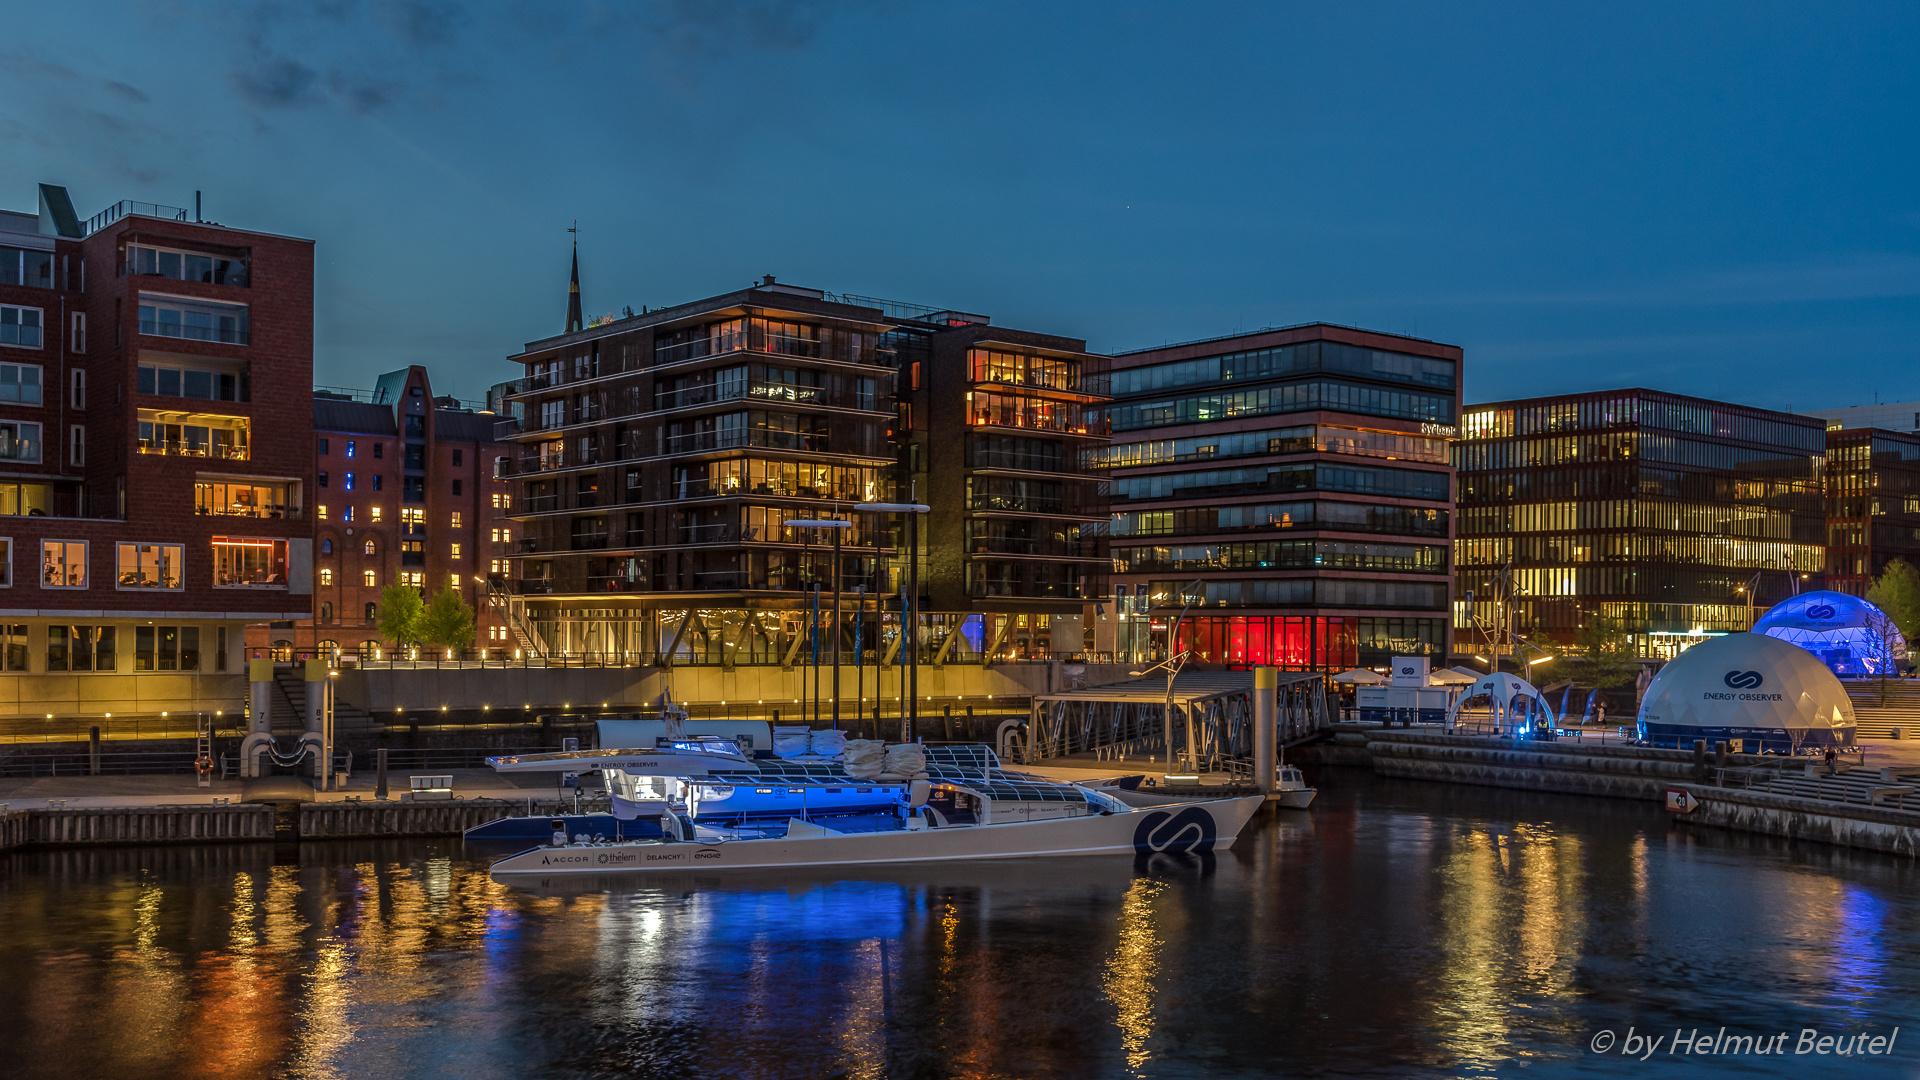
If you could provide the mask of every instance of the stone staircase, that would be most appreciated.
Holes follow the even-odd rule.
[[[1842,680],[1855,711],[1859,738],[1892,738],[1905,737],[1920,738],[1920,680],[1887,679],[1885,685],[1885,701],[1883,705],[1881,681],[1874,679]]]
[[[277,692],[273,696],[273,712],[276,732],[301,732],[305,730],[307,691],[302,665],[296,665],[290,668],[276,667],[274,673]],[[354,735],[371,735],[378,729],[375,719],[360,707],[341,701],[335,696],[335,739],[342,741]]]

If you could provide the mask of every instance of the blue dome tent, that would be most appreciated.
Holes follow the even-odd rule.
[[[1815,655],[1834,674],[1845,677],[1862,677],[1895,671],[1907,658],[1906,641],[1890,619],[1876,606],[1859,597],[1833,591],[1817,591],[1796,596],[1773,606],[1755,621],[1751,631],[1794,644]]]

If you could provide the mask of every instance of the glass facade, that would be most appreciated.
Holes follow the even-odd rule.
[[[1828,444],[1825,483],[1827,579],[1829,589],[1861,597],[1890,561],[1899,557],[1920,566],[1920,435],[1873,429],[1827,431]]]

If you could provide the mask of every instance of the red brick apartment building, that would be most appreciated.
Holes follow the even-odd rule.
[[[63,187],[40,185],[38,214],[0,211],[0,722],[14,739],[57,738],[103,723],[110,737],[192,727],[196,714],[239,714],[245,697],[243,637],[247,625],[306,616],[311,599],[312,241],[206,223],[190,210],[124,201],[82,221]]]
[[[372,392],[317,390],[312,403],[315,486],[312,502],[315,549],[313,615],[308,619],[254,631],[249,647],[271,646],[282,658],[297,654],[384,659],[389,646],[377,628],[382,589],[395,584],[417,588],[428,598],[452,587],[477,611],[475,648],[510,655],[514,643],[487,601],[489,576],[504,576],[515,525],[503,516],[510,508],[507,485],[496,477],[496,462],[509,448],[493,439],[497,416],[433,394],[426,369],[417,366],[383,375]]]

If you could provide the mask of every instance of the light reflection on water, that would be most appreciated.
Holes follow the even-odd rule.
[[[1209,861],[1084,859],[888,872],[812,881],[801,875],[559,881],[531,892],[492,881],[483,856],[449,840],[310,845],[276,863],[271,846],[26,853],[0,863],[0,1028],[10,1077],[787,1077],[1265,1076],[1280,1073],[1504,1075],[1523,1062],[1531,1074],[1604,1073],[1626,1064],[1585,1055],[1586,1038],[1601,1028],[1888,1029],[1920,1020],[1920,926],[1906,898],[1916,871],[1894,859],[1703,832],[1671,831],[1657,807],[1389,781],[1346,770],[1331,772],[1316,810],[1264,818],[1235,849]],[[1850,1075],[1899,1075],[1915,1058],[1847,1063]],[[1804,1073],[1804,1061],[1752,1060],[1762,1076]]]

